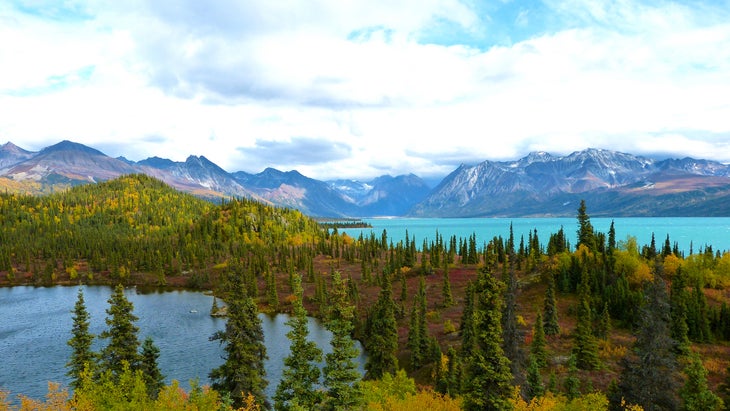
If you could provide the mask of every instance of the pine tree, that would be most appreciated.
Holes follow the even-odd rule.
[[[575,248],[577,248],[581,245],[585,245],[589,250],[595,252],[596,248],[595,233],[589,217],[586,211],[586,205],[585,200],[581,200],[578,210],[577,220],[579,224],[578,235],[578,241]]]
[[[72,338],[67,341],[72,350],[71,356],[66,366],[68,369],[67,374],[71,379],[70,386],[74,389],[80,388],[82,381],[82,375],[87,367],[93,369],[96,364],[97,355],[92,350],[92,345],[95,335],[89,332],[90,326],[90,316],[86,308],[84,298],[83,289],[79,287],[77,300],[74,307],[74,311],[72,333]]]
[[[474,283],[470,281],[466,286],[464,307],[461,320],[460,329],[462,342],[461,347],[461,355],[463,359],[469,359],[476,346],[476,334],[474,317],[476,293],[476,287]]]
[[[600,360],[598,354],[598,345],[593,333],[592,314],[589,298],[590,289],[587,271],[584,267],[580,287],[577,315],[577,322],[574,334],[574,339],[573,354],[575,355],[578,368],[586,370],[594,370],[600,368]]]
[[[504,279],[506,284],[503,300],[504,302],[504,307],[502,315],[502,344],[505,356],[509,359],[510,364],[510,368],[515,384],[520,385],[523,381],[523,369],[525,361],[525,353],[522,344],[524,338],[517,325],[517,296],[518,286],[515,274],[514,268],[510,263],[509,271],[505,265]]]
[[[142,372],[147,388],[148,395],[153,399],[157,398],[159,392],[164,386],[164,376],[161,372],[158,365],[158,359],[160,354],[160,350],[154,343],[151,337],[147,337],[142,344],[142,348],[140,366],[140,371]]]
[[[611,319],[608,307],[608,303],[606,301],[604,304],[603,310],[599,319],[598,324],[596,328],[596,336],[604,340],[607,340],[610,334],[611,328]]]
[[[568,374],[565,379],[563,383],[563,387],[566,395],[569,400],[575,399],[581,395],[580,388],[581,381],[578,376],[577,357],[573,354],[571,354],[568,364]]]
[[[248,296],[241,279],[240,274],[234,271],[229,274],[228,316],[225,329],[215,333],[209,338],[224,345],[225,359],[224,363],[210,372],[209,377],[212,381],[212,387],[223,394],[230,396],[235,406],[239,406],[243,403],[243,399],[249,394],[253,395],[258,404],[268,405],[264,390],[268,382],[265,377],[264,361],[267,357],[262,326],[256,305],[252,298]]]
[[[292,279],[292,290],[295,298],[292,302],[292,315],[286,323],[291,329],[286,335],[290,341],[290,354],[284,360],[284,367],[281,378],[274,397],[274,405],[277,410],[292,410],[294,404],[307,409],[312,409],[323,400],[322,392],[315,389],[321,375],[317,364],[322,358],[322,352],[313,341],[308,341],[308,322],[307,313],[303,303],[303,289],[301,283],[301,277],[297,272]]]
[[[331,291],[331,306],[325,324],[326,328],[332,333],[331,345],[333,351],[325,356],[326,364],[323,369],[324,381],[324,386],[326,390],[326,398],[324,404],[324,410],[341,410],[354,409],[362,404],[362,393],[360,385],[360,374],[354,360],[358,355],[358,351],[355,347],[351,334],[353,329],[354,307],[347,299],[345,290],[346,286],[339,272],[333,272]]]
[[[677,396],[680,387],[676,354],[676,341],[670,337],[670,313],[666,285],[660,275],[655,275],[654,282],[648,285],[645,294],[646,300],[640,311],[640,323],[632,353],[621,359],[621,372],[616,391],[612,393],[610,400],[617,407],[624,399],[627,403],[641,405],[646,411],[678,409],[679,403]]]
[[[533,336],[531,344],[531,350],[530,355],[536,360],[539,367],[543,368],[547,366],[547,359],[548,357],[546,349],[546,343],[547,345],[543,324],[542,313],[538,311],[533,330]]]
[[[687,411],[719,411],[723,409],[723,401],[707,387],[707,372],[699,355],[694,353],[690,356],[688,364],[684,371],[686,375],[685,384],[679,392],[684,404],[683,409]]]
[[[449,277],[449,273],[448,266],[445,266],[443,272],[442,295],[443,303],[443,307],[450,307],[454,305],[454,300],[452,295],[450,278]]]
[[[493,410],[506,410],[511,409],[508,399],[512,391],[510,365],[509,359],[505,355],[502,346],[502,336],[501,315],[504,303],[501,297],[503,284],[490,273],[483,269],[479,273],[477,288],[477,302],[475,306],[474,325],[476,332],[476,342],[475,347],[467,365],[466,385],[464,395],[464,406],[467,411],[488,409]]]
[[[367,379],[378,379],[386,373],[395,374],[398,367],[396,354],[398,347],[398,333],[395,315],[396,310],[392,295],[390,276],[385,273],[383,280],[383,286],[368,319],[368,333],[369,337],[367,341],[368,359],[365,366]]]
[[[103,371],[109,371],[116,375],[121,375],[125,362],[133,370],[138,369],[140,360],[139,350],[140,344],[138,338],[139,329],[134,323],[139,319],[133,313],[133,305],[125,296],[122,284],[116,286],[108,301],[109,307],[106,311],[107,315],[106,322],[108,329],[100,333],[100,338],[109,339],[109,343],[101,352],[101,365]]]
[[[558,315],[555,292],[555,284],[552,276],[550,276],[545,294],[543,311],[544,315],[544,322],[543,324],[545,335],[550,336],[555,336],[560,334],[560,327],[558,319]]]
[[[526,392],[527,399],[531,399],[537,397],[542,397],[545,393],[545,388],[540,371],[540,367],[537,360],[534,355],[529,355],[526,382],[527,385]]]

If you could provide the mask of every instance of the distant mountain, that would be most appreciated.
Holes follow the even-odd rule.
[[[592,215],[629,216],[730,215],[730,167],[717,162],[687,158],[657,161],[640,156],[600,149],[587,149],[561,157],[542,152],[532,153],[518,161],[506,162],[487,161],[472,166],[462,165],[443,180],[424,201],[416,205],[408,214],[412,216],[446,217],[509,216],[574,216],[581,198],[588,202]]]
[[[54,145],[45,148],[37,153],[32,153],[22,150],[26,158],[13,164],[0,169],[0,175],[5,176],[17,181],[29,180],[48,185],[60,184],[73,185],[111,179],[123,174],[129,174],[137,172],[134,167],[120,160],[106,156],[104,153],[86,146],[68,141],[63,141]]]
[[[158,157],[152,157],[138,162],[130,161],[123,157],[112,158],[93,148],[69,141],[63,141],[38,152],[29,152],[9,143],[0,147],[0,188],[39,194],[82,184],[104,181],[128,174],[142,173],[156,177],[174,188],[206,198],[217,199],[230,196],[251,198],[270,204],[298,209],[307,215],[330,217],[359,217],[385,215],[400,215],[425,196],[429,189],[421,179],[412,175],[395,177],[383,176],[368,184],[352,182],[371,189],[362,192],[359,198],[353,198],[347,190],[329,183],[305,177],[296,171],[283,172],[269,167],[258,175],[241,172],[229,173],[203,156],[190,156],[182,163]]]

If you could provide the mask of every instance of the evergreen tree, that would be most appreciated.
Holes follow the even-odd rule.
[[[332,333],[332,338],[330,343],[332,347],[332,352],[326,355],[326,364],[323,369],[326,398],[324,404],[324,410],[341,410],[354,409],[362,403],[362,393],[360,385],[360,377],[355,359],[358,355],[358,351],[355,347],[351,334],[353,329],[354,306],[347,301],[344,281],[336,270],[333,274],[331,290],[331,306],[325,324],[326,328]]]
[[[569,400],[573,400],[581,395],[580,388],[581,382],[578,374],[577,357],[573,354],[569,357],[568,368],[568,374],[565,379],[563,383],[564,390],[566,395]]]
[[[476,287],[474,283],[470,281],[466,286],[464,307],[461,320],[460,329],[462,342],[461,347],[461,353],[463,359],[469,359],[476,346],[476,341],[477,341],[474,317],[476,293]]]
[[[533,355],[529,355],[526,382],[527,384],[526,395],[529,400],[536,397],[542,397],[545,393],[545,387],[542,378],[538,361]]]
[[[164,376],[161,372],[158,365],[158,359],[160,354],[160,350],[154,343],[151,337],[147,337],[142,343],[142,347],[140,366],[140,371],[142,372],[147,388],[148,395],[153,399],[157,398],[159,392],[164,386]]]
[[[678,409],[679,403],[677,396],[680,387],[676,354],[676,341],[670,337],[670,313],[666,285],[660,275],[655,275],[654,282],[648,285],[645,294],[646,300],[640,311],[640,325],[632,352],[621,360],[621,373],[617,388],[610,398],[612,404],[617,407],[623,399],[627,403],[641,405],[646,411]]]
[[[365,365],[366,377],[370,379],[378,379],[386,373],[395,374],[398,367],[396,354],[398,347],[398,333],[395,315],[396,308],[392,296],[390,276],[385,273],[382,289],[368,319],[368,338],[367,343],[368,359]]]
[[[690,357],[685,371],[686,377],[685,383],[680,392],[680,396],[683,401],[683,410],[688,411],[719,411],[723,409],[723,401],[707,387],[707,372],[699,355],[694,352]]]
[[[292,302],[292,315],[286,323],[291,329],[286,335],[290,341],[290,353],[284,360],[284,367],[281,378],[274,397],[274,405],[277,410],[292,410],[294,404],[307,409],[312,409],[323,400],[322,392],[316,389],[321,374],[317,364],[322,358],[322,352],[313,341],[308,341],[308,322],[307,313],[303,303],[303,290],[301,282],[301,277],[297,272],[292,279],[292,290],[295,298]]]
[[[95,335],[89,332],[90,324],[90,316],[85,305],[83,289],[79,287],[77,300],[74,307],[74,311],[72,333],[72,338],[67,341],[72,350],[71,356],[66,366],[68,368],[67,375],[71,378],[70,387],[77,390],[81,384],[82,375],[87,367],[93,369],[96,363],[97,355],[92,350],[92,345]]]
[[[448,266],[445,266],[443,272],[442,295],[443,303],[443,307],[450,307],[454,305],[454,300],[452,295],[450,278],[449,277],[449,273]]]
[[[592,314],[589,298],[590,289],[587,271],[584,266],[580,288],[577,315],[577,322],[574,334],[574,340],[573,353],[576,358],[577,367],[586,370],[594,370],[600,368],[600,360],[598,354],[598,345],[593,333]]]
[[[139,329],[134,323],[139,319],[133,313],[133,305],[125,296],[122,284],[116,286],[108,301],[109,307],[106,311],[107,315],[106,322],[108,329],[101,333],[100,338],[109,339],[109,343],[101,352],[101,362],[102,370],[109,371],[114,375],[121,375],[125,362],[133,370],[138,369],[140,360],[139,350],[140,344],[138,338]]]
[[[672,279],[669,298],[671,322],[670,325],[671,336],[677,343],[679,352],[685,354],[689,352],[690,343],[688,335],[689,331],[687,320],[687,303],[689,296],[686,287],[686,277],[680,266]]]
[[[546,349],[546,338],[543,325],[542,313],[538,311],[533,330],[533,336],[531,344],[531,350],[530,354],[537,362],[539,368],[543,368],[547,366],[547,359],[548,357]]]
[[[505,265],[505,275],[506,289],[504,293],[504,308],[502,316],[503,342],[503,348],[505,356],[510,360],[510,369],[513,376],[513,380],[516,385],[521,385],[523,381],[523,371],[525,360],[525,353],[522,344],[524,338],[517,325],[517,296],[518,286],[514,270],[511,264],[508,271]]]
[[[512,391],[510,367],[509,359],[505,355],[502,346],[502,336],[501,315],[504,303],[501,296],[504,285],[483,268],[479,274],[477,289],[477,301],[475,305],[474,326],[476,333],[476,344],[467,366],[466,385],[464,395],[464,406],[467,411],[488,409],[493,410],[507,410],[511,408],[508,400]]]
[[[608,303],[605,301],[603,309],[596,328],[596,336],[602,339],[607,340],[610,334],[611,328],[611,319],[608,307]]]
[[[235,406],[240,406],[248,394],[253,395],[259,405],[269,406],[264,391],[268,382],[265,377],[264,361],[267,357],[263,331],[256,304],[247,294],[239,273],[232,271],[228,277],[229,294],[227,303],[228,313],[225,329],[215,333],[209,338],[214,341],[219,341],[224,347],[225,356],[223,364],[211,371],[209,377],[212,381],[212,387],[223,394],[230,396]]]
[[[586,211],[586,205],[585,200],[581,200],[578,210],[577,219],[579,224],[578,235],[578,241],[576,245],[576,248],[582,245],[586,246],[591,251],[595,252],[596,250],[595,233],[589,217]]]
[[[545,335],[550,336],[555,336],[560,334],[560,327],[558,319],[558,315],[555,292],[555,286],[552,274],[549,279],[545,294],[543,311],[544,315],[543,326]]]

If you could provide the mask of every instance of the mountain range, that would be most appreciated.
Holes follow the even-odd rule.
[[[68,141],[63,141],[36,152],[28,151],[8,142],[0,147],[0,190],[41,194],[64,189],[74,185],[99,182],[127,174],[142,173],[158,178],[174,188],[213,200],[228,197],[248,197],[274,205],[298,209],[308,215],[326,217],[408,216],[413,217],[487,217],[574,216],[581,198],[587,201],[592,216],[730,216],[730,166],[718,162],[691,158],[658,160],[614,151],[590,148],[561,157],[536,151],[516,161],[485,161],[475,165],[461,165],[432,189],[417,175],[382,176],[366,182],[350,180],[321,181],[307,177],[296,171],[280,171],[269,167],[257,175],[240,171],[228,172],[204,157],[191,155],[182,163],[155,156],[135,163],[122,157],[113,158],[91,147]]]

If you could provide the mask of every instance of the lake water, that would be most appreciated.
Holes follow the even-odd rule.
[[[73,315],[72,311],[77,298],[78,287],[34,287],[20,286],[0,289],[0,389],[10,391],[12,398],[19,394],[41,399],[47,392],[47,381],[53,381],[68,386],[65,365],[72,351],[66,342],[70,337]],[[149,335],[160,349],[159,365],[169,384],[175,378],[188,390],[190,380],[197,378],[203,384],[209,384],[208,373],[222,363],[223,351],[217,341],[209,341],[209,336],[225,327],[225,319],[214,318],[208,315],[214,298],[199,292],[185,291],[154,292],[142,294],[133,289],[127,289],[124,294],[134,305],[134,313],[139,319],[136,324],[140,327],[140,343]],[[265,363],[269,385],[266,393],[272,397],[281,376],[284,358],[289,354],[289,341],[286,336],[289,329],[285,324],[289,316],[283,314],[271,315],[260,314],[269,360]],[[84,286],[85,303],[91,317],[91,332],[98,335],[106,328],[105,320],[111,288],[100,286]],[[310,340],[315,341],[325,353],[332,351],[329,345],[331,334],[314,319],[309,318]],[[97,339],[94,349],[98,351],[107,342]],[[358,359],[360,371],[364,373],[364,354]]]
[[[395,243],[405,238],[406,230],[411,239],[416,238],[416,247],[420,248],[425,238],[429,243],[435,239],[437,230],[447,244],[452,235],[463,238],[476,234],[478,248],[496,236],[509,237],[509,228],[512,224],[517,247],[522,235],[527,243],[529,233],[535,229],[542,244],[546,245],[551,233],[555,233],[562,227],[572,246],[576,244],[578,226],[576,218],[471,218],[467,219],[455,218],[367,218],[362,220],[371,224],[373,228],[357,229],[339,229],[356,238],[361,234],[369,236],[372,231],[379,240],[384,228],[387,232],[389,239]],[[640,218],[591,218],[591,223],[597,231],[607,233],[613,220],[617,241],[625,240],[629,235],[636,237],[639,245],[649,244],[654,232],[657,248],[661,249],[668,233],[672,246],[676,241],[680,250],[689,255],[690,245],[695,253],[706,245],[711,245],[714,250],[730,250],[730,217],[708,218],[698,217],[676,218],[654,217]]]

